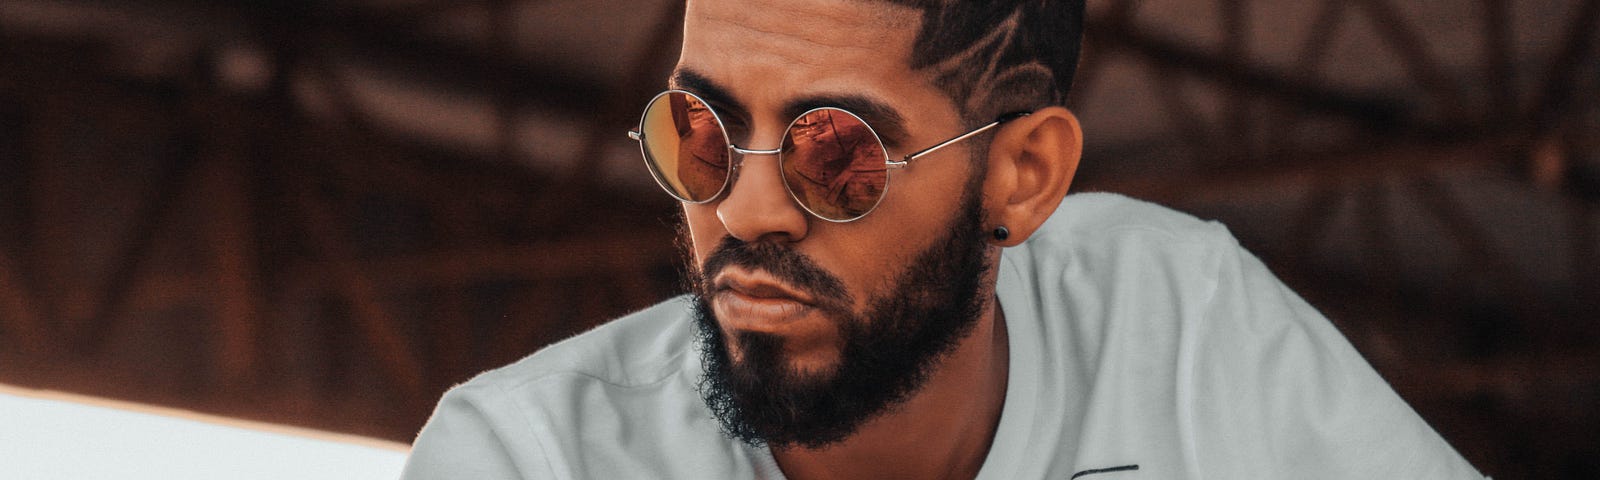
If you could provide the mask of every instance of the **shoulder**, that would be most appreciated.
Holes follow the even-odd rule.
[[[686,297],[677,297],[596,327],[588,331],[548,346],[514,363],[482,374],[457,388],[474,389],[493,386],[499,389],[510,390],[559,377],[574,377],[618,387],[626,387],[654,383],[677,372],[681,367],[681,359],[693,350],[694,331]]]
[[[1040,347],[1039,355],[1050,356],[1068,364],[1102,367],[1127,364],[1162,373],[1137,380],[1158,387],[1176,373],[1160,367],[1176,363],[1184,336],[1202,325],[1218,290],[1231,273],[1226,267],[1245,255],[1226,228],[1165,207],[1112,194],[1077,194],[1067,197],[1049,221],[1023,244],[1003,251],[996,287],[1010,326],[1048,342]]]
[[[1000,293],[1009,319],[1018,311],[1018,330],[1029,334],[1041,363],[1058,366],[1038,376],[1086,392],[1082,398],[1065,395],[1081,412],[1080,445],[1077,457],[1110,463],[1137,453],[1143,471],[1206,472],[1213,478],[1481,478],[1398,397],[1329,321],[1276,278],[1260,260],[1242,248],[1224,226],[1156,205],[1111,194],[1080,194],[1067,197],[1048,223],[1023,245],[1005,252]],[[1161,447],[1138,453],[1123,448],[1130,444]],[[1182,453],[1165,456],[1155,451]]]
[[[1191,215],[1156,204],[1111,193],[1082,193],[1068,196],[1053,215],[1026,244],[1033,247],[1069,245],[1091,239],[1101,239],[1114,236],[1145,236],[1160,240],[1233,244],[1231,236],[1220,223],[1198,219]]]
[[[1204,220],[1155,204],[1109,193],[1086,193],[1068,196],[1050,219],[1023,244],[1005,251],[1005,268],[1019,270],[1027,277],[1046,281],[1068,274],[1085,276],[1102,285],[1117,279],[1181,280],[1183,285],[1171,285],[1189,291],[1206,289],[1207,279],[1216,277],[1218,267],[1226,258],[1237,256],[1241,246],[1221,223]]]
[[[693,387],[700,361],[688,302],[682,296],[607,323],[547,347],[512,364],[483,373],[446,393],[415,443],[405,478],[646,478],[662,472],[676,472],[675,466],[727,472],[738,468],[734,450],[713,448],[720,436],[713,418],[705,411]]]

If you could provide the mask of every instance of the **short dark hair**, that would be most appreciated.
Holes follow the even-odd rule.
[[[912,46],[911,69],[931,74],[934,85],[949,96],[965,121],[972,125],[990,121],[1003,114],[1065,104],[1078,64],[1083,28],[1084,0],[876,0],[917,9],[922,12],[922,24]]]

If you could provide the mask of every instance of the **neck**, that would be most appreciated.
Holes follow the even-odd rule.
[[[945,358],[924,387],[903,405],[863,425],[857,433],[841,443],[818,449],[792,448],[774,449],[772,453],[787,477],[794,480],[829,478],[865,478],[970,479],[977,475],[991,446],[1003,407],[1007,382],[1009,355],[1004,317],[997,298],[991,297],[991,304],[970,334]]]

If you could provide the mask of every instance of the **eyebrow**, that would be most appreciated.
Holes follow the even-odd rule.
[[[795,118],[812,109],[824,107],[836,107],[853,113],[865,120],[878,135],[887,147],[894,149],[901,147],[907,138],[904,119],[897,110],[883,102],[867,96],[850,94],[828,95],[808,96],[788,102],[782,111],[786,118]]]
[[[747,116],[747,109],[725,87],[691,69],[680,68],[674,71],[668,82],[668,88],[687,91],[701,97],[708,102],[724,110],[731,110],[724,113]]]
[[[783,118],[791,120],[814,108],[829,107],[840,108],[860,116],[880,137],[887,148],[899,149],[908,137],[903,114],[885,102],[869,96],[856,94],[824,94],[803,97],[786,102],[781,111]],[[669,81],[669,87],[694,93],[724,112],[736,116],[748,118],[748,109],[734,97],[726,87],[691,69],[679,68],[672,75]]]

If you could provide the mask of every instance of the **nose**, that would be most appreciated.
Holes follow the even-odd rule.
[[[777,156],[774,151],[753,151],[745,150],[729,191],[717,207],[717,216],[731,236],[746,242],[766,241],[785,242],[798,242],[807,235],[808,218],[790,196],[784,184]]]

